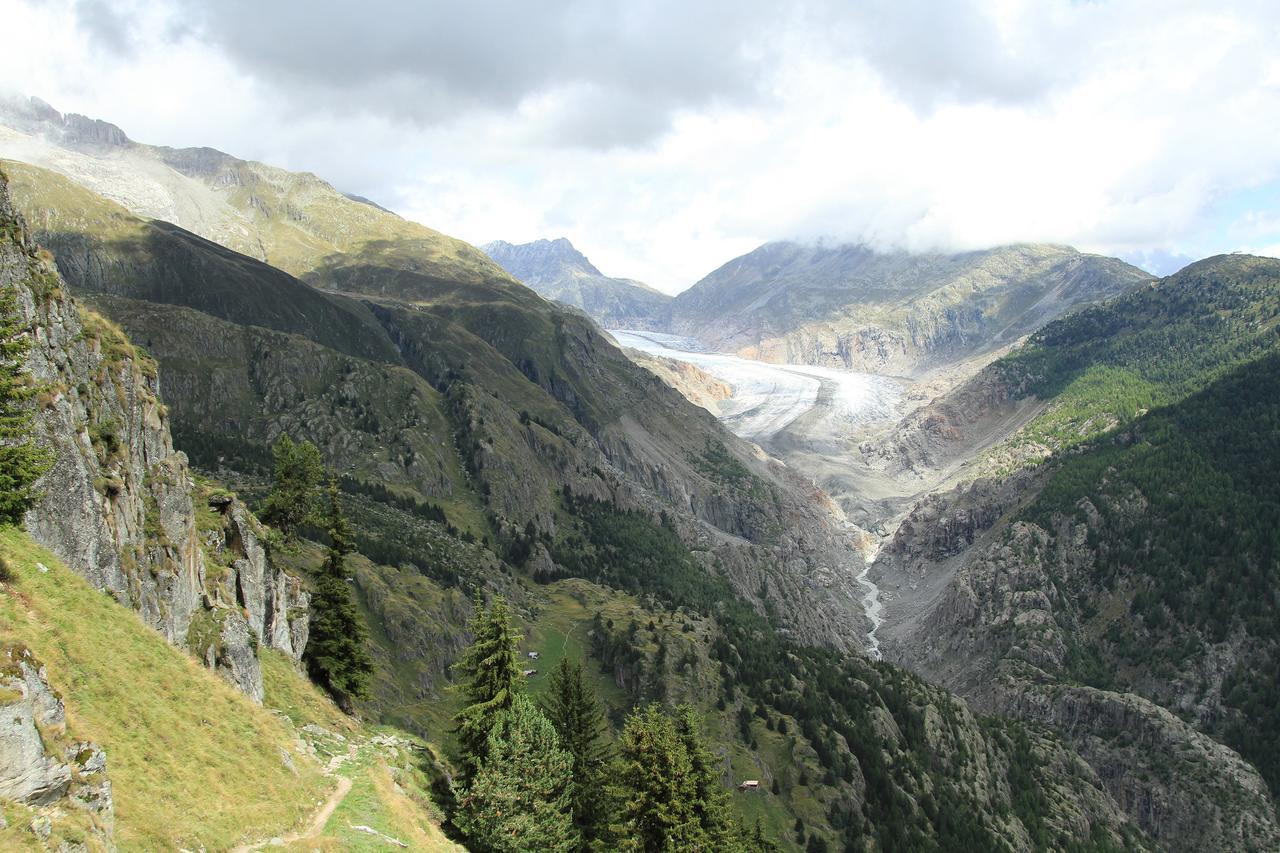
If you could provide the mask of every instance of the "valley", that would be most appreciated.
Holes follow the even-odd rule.
[[[30,440],[50,457],[15,521],[0,531],[0,703],[22,724],[0,734],[0,841],[45,850],[43,839],[93,849],[456,848],[504,849],[491,828],[558,841],[509,849],[622,849],[640,834],[647,737],[672,750],[660,759],[683,767],[686,844],[646,849],[918,851],[1263,850],[1280,845],[1276,596],[1280,260],[1240,255],[1212,257],[1159,280],[1122,261],[1048,243],[913,254],[852,244],[773,242],[729,261],[675,297],[600,271],[565,238],[475,247],[300,174],[215,151],[143,145],[112,125],[32,101],[0,102],[0,276],[21,368],[35,383],[21,402]],[[585,771],[548,703],[576,696],[599,703],[583,755],[608,753]],[[607,794],[604,820],[563,805],[590,788]],[[335,655],[359,671],[350,690],[331,671]],[[210,721],[191,696],[213,694],[221,718]],[[116,789],[114,806],[104,805],[102,753]],[[483,739],[468,726],[497,708]],[[209,815],[178,817],[192,796]],[[151,668],[173,684],[146,691]],[[545,827],[502,822],[536,813]]]

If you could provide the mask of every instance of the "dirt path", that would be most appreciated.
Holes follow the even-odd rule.
[[[307,826],[303,829],[280,836],[239,845],[233,848],[233,853],[248,853],[270,846],[283,846],[312,837],[320,835],[336,809],[351,790],[353,783],[351,778],[344,776],[337,776],[338,784],[336,789],[318,809]]]

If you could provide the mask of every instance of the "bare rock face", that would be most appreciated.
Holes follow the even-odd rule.
[[[18,646],[8,646],[0,650],[0,800],[10,800],[44,810],[56,816],[59,811],[72,810],[87,812],[92,816],[92,825],[106,846],[110,846],[114,809],[105,753],[97,745],[68,737],[64,703],[47,682],[45,670],[26,648]],[[50,828],[49,814],[43,814],[37,818],[42,828]]]
[[[309,633],[309,597],[299,580],[276,568],[268,559],[261,526],[238,499],[228,495],[211,498],[208,506],[217,512],[221,527],[207,533],[203,542],[211,558],[201,613],[187,643],[193,653],[259,703],[263,699],[263,688],[258,649],[263,646],[279,649],[299,664]]]
[[[30,326],[32,341],[26,368],[41,388],[35,427],[38,440],[53,451],[54,463],[39,485],[43,498],[23,519],[28,532],[75,571],[139,615],[174,645],[191,646],[200,658],[208,661],[208,627],[218,625],[213,665],[259,702],[263,694],[257,652],[259,643],[281,649],[298,662],[307,639],[307,596],[298,581],[270,566],[252,515],[233,499],[224,508],[224,535],[209,545],[235,554],[229,578],[208,577],[206,555],[197,530],[192,478],[186,456],[173,447],[156,364],[110,322],[82,308],[65,293],[53,262],[30,240],[24,224],[10,204],[5,181],[0,174],[0,285],[17,289],[19,312]],[[220,594],[223,579],[231,585]]]

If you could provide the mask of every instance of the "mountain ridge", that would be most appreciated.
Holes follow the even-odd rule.
[[[672,298],[638,281],[605,276],[565,237],[553,239],[541,239],[522,244],[514,244],[500,240],[485,244],[482,249],[512,275],[545,297],[582,309],[604,328],[653,329],[664,327]]]

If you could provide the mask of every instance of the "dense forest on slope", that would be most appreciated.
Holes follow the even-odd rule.
[[[1126,429],[1063,461],[1022,517],[1051,529],[1060,517],[1082,517],[1086,511],[1099,513],[1089,544],[1097,555],[1090,581],[1098,592],[1081,602],[1089,634],[1102,633],[1069,674],[1097,687],[1131,686],[1136,673],[1173,674],[1193,664],[1207,646],[1229,644],[1243,651],[1221,687],[1226,714],[1205,724],[1259,767],[1275,792],[1280,794],[1280,726],[1275,675],[1280,647],[1280,406],[1280,354],[1273,353],[1237,369],[1178,404],[1153,411]],[[1091,613],[1105,596],[1121,593],[1128,600],[1127,618],[1107,618]]]
[[[1220,256],[1192,264],[1174,276],[1140,288],[1103,305],[1086,308],[1048,326],[1031,336],[1027,345],[994,365],[994,371],[1022,394],[1032,394],[1051,403],[1047,411],[1032,423],[1016,440],[1041,442],[1059,449],[1077,444],[1130,421],[1151,408],[1180,400],[1241,364],[1280,345],[1280,263],[1272,259],[1243,256]]]
[[[1202,821],[1180,819],[1172,806],[1146,815],[1143,825],[1164,845],[1226,844],[1221,834],[1227,827],[1244,850],[1274,838],[1274,796],[1280,781],[1275,686],[1280,538],[1280,260],[1225,255],[1199,262],[1168,278],[1051,324],[987,371],[991,381],[1005,384],[1007,399],[1039,398],[1043,411],[990,456],[983,469],[999,474],[927,500],[879,558],[880,577],[944,577],[947,585],[920,618],[914,635],[893,634],[891,658],[907,660],[987,707],[1058,724],[1103,775],[1149,752],[1135,751],[1138,734],[1191,744],[1195,728],[1236,749],[1263,774],[1257,787],[1231,756],[1202,741],[1194,749],[1217,767],[1196,786],[1187,781],[1204,771],[1171,756],[1145,762],[1146,782],[1113,783],[1113,794],[1187,802],[1203,795],[1203,784],[1221,786],[1222,815]],[[1167,719],[1137,696],[1175,712]],[[1117,712],[1133,716],[1123,727],[1114,724]]]

